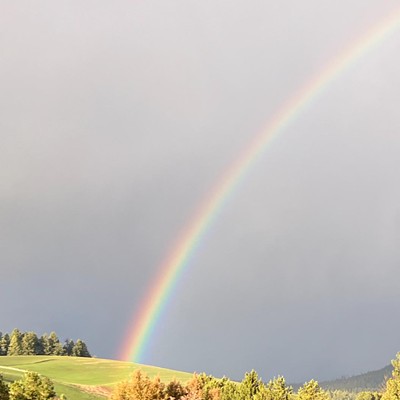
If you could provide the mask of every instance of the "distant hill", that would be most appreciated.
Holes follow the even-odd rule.
[[[376,391],[381,389],[386,379],[390,377],[392,373],[393,366],[389,365],[381,369],[357,375],[350,377],[346,377],[329,381],[320,382],[321,387],[325,389],[334,390],[343,390],[356,392],[361,391],[367,390],[372,391]]]

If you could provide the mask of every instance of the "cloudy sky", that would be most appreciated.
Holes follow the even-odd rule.
[[[0,279],[1,331],[10,331],[15,327],[40,333],[56,330],[60,337],[83,338],[97,357],[116,358],[128,329],[162,262],[195,210],[227,168],[297,88],[324,69],[346,46],[400,7],[397,0],[306,1],[236,0],[149,0],[145,1],[65,0],[0,0]],[[146,364],[239,378],[254,367],[265,380],[282,373],[289,381],[335,378],[384,367],[399,349],[400,215],[400,90],[400,27],[336,78],[268,148],[223,209],[182,276],[146,352]]]

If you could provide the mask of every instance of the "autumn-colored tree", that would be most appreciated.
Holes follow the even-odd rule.
[[[181,398],[187,394],[186,390],[182,384],[178,381],[177,380],[173,380],[168,383],[165,387],[165,399],[168,400],[180,400]]]
[[[165,400],[165,392],[164,390],[165,386],[158,377],[152,381],[147,375],[140,370],[136,370],[132,375],[131,379],[128,381],[121,382],[116,388],[111,396],[111,400]]]
[[[192,378],[187,382],[186,387],[186,393],[182,398],[182,400],[202,400],[203,394],[203,384],[202,380],[198,374],[194,374]]]

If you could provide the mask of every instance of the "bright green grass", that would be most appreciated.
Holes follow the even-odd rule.
[[[174,379],[185,382],[192,376],[191,374],[162,368],[148,366],[126,362],[94,358],[61,357],[53,356],[4,356],[0,358],[0,372],[7,381],[13,381],[22,377],[24,371],[34,371],[40,374],[48,377],[54,382],[56,390],[58,394],[64,393],[69,400],[88,400],[105,399],[98,394],[88,394],[75,385],[86,385],[97,392],[99,388],[112,389],[118,382],[128,379],[134,370],[140,369],[151,377],[159,376],[162,381],[168,382]]]

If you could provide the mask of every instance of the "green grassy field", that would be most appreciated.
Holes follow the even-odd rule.
[[[42,375],[49,377],[54,383],[57,394],[65,394],[69,400],[103,400],[111,392],[113,387],[120,381],[128,379],[134,370],[140,369],[146,373],[151,377],[159,376],[162,381],[167,382],[176,379],[185,382],[192,376],[192,374],[156,367],[148,366],[126,362],[94,358],[61,357],[53,356],[4,356],[0,358],[0,374],[2,374],[6,381],[10,382],[21,378],[25,371],[35,371]]]

